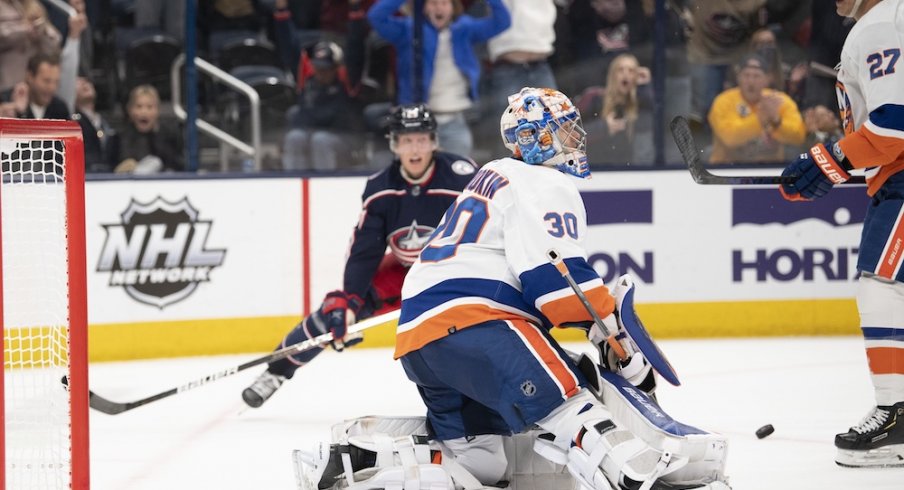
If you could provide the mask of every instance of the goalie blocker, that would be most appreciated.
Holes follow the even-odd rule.
[[[572,355],[591,383],[590,391],[611,411],[610,430],[602,433],[623,433],[604,450],[613,455],[610,462],[620,464],[613,471],[641,478],[640,469],[652,462],[658,475],[648,481],[624,479],[614,488],[608,480],[586,481],[580,474],[581,458],[576,453],[591,458],[598,456],[602,446],[577,448],[564,452],[553,435],[537,427],[527,432],[510,436],[478,436],[470,441],[475,459],[506,464],[498,485],[487,487],[453,458],[447,445],[459,440],[442,442],[428,440],[426,422],[423,417],[364,417],[340,423],[333,427],[331,443],[322,442],[314,452],[297,450],[292,452],[298,488],[305,490],[347,489],[356,490],[396,489],[413,490],[469,490],[493,488],[506,488],[514,490],[581,489],[678,489],[729,490],[724,473],[727,441],[724,437],[673,420],[652,398],[617,375],[604,369],[586,355]]]

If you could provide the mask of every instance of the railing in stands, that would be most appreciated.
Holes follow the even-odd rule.
[[[196,121],[197,129],[214,138],[220,142],[220,159],[221,171],[228,172],[228,154],[227,147],[232,147],[253,160],[253,167],[255,171],[261,171],[261,121],[260,96],[254,88],[202,58],[196,57],[195,64],[198,70],[212,77],[247,97],[250,104],[250,117],[251,143],[250,145],[199,117]],[[181,71],[186,59],[184,54],[180,54],[173,62],[171,73],[173,108],[176,116],[184,122],[187,118],[187,113],[181,102]]]

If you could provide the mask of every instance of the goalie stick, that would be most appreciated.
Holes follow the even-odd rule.
[[[622,298],[616,298],[620,315],[620,323],[636,346],[645,357],[655,371],[674,386],[681,385],[677,374],[665,355],[658,347],[649,334],[634,310],[633,298],[634,288],[633,282],[629,281],[623,285],[629,288],[627,292]],[[578,285],[571,276],[567,266],[558,252],[554,249],[548,249],[547,254],[548,260],[559,272],[567,282],[597,325],[607,337],[606,341],[612,348],[619,360],[623,361],[628,358],[627,353],[620,342],[621,335],[610,331],[605,325]]]
[[[687,119],[682,116],[676,116],[670,123],[670,131],[682,157],[687,166],[692,177],[696,183],[706,185],[758,185],[787,184],[795,182],[797,178],[782,176],[729,176],[713,174],[706,169],[700,156],[700,152],[694,141]],[[862,176],[853,176],[843,184],[864,184],[866,178]]]
[[[294,354],[300,353],[328,343],[332,340],[332,333],[327,333],[274,351],[267,355],[230,368],[225,369],[151,396],[129,402],[115,402],[101,396],[89,390],[89,407],[109,415],[115,415],[207,384],[222,378],[227,377],[254,366],[279,360]],[[399,310],[394,310],[383,314],[366,319],[349,326],[347,330],[348,336],[399,318]],[[63,376],[62,382],[65,386],[68,380]]]
[[[626,360],[628,356],[624,348],[616,338],[614,332],[610,332],[589,301],[571,275],[566,264],[559,253],[554,249],[547,250],[547,257],[550,263],[556,268],[572,289],[590,315],[594,322],[607,337],[606,341],[616,354],[619,360]]]

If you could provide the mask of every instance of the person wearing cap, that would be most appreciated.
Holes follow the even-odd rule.
[[[299,90],[297,102],[287,115],[290,125],[284,140],[282,161],[284,170],[309,170],[328,171],[350,166],[352,157],[349,149],[353,146],[355,131],[359,126],[352,115],[361,113],[344,77],[339,75],[342,70],[342,49],[334,42],[322,41],[314,45],[308,55],[310,75],[304,79]]]
[[[787,94],[777,90],[769,89],[770,77],[767,63],[755,53],[743,56],[737,66],[737,87],[726,90],[716,97],[709,112],[708,120],[713,132],[714,140],[710,163],[760,163],[784,161],[786,150],[797,150],[806,137],[806,128],[797,105]]]

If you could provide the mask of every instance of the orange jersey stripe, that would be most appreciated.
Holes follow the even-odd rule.
[[[443,311],[408,330],[397,334],[394,358],[397,359],[406,354],[418,349],[431,342],[447,336],[452,332],[491,320],[514,320],[523,318],[514,313],[507,311],[496,309],[484,304],[466,304],[455,306]]]
[[[547,302],[540,307],[542,313],[555,325],[571,322],[592,321],[592,317],[575,293]],[[615,301],[604,285],[587,290],[584,293],[590,304],[594,306],[598,315],[603,319],[615,310]]]
[[[862,125],[858,130],[848,135],[838,142],[840,147],[855,168],[865,168],[877,166],[881,167],[878,173],[868,181],[868,192],[870,196],[874,195],[890,176],[904,169],[904,139],[896,137],[879,135],[869,130],[866,125]]]
[[[576,394],[579,390],[577,379],[558,353],[549,343],[548,339],[539,332],[538,327],[522,319],[508,321],[509,325],[522,337],[542,364],[544,364],[562,390],[563,395],[566,399]]]
[[[866,349],[870,370],[873,375],[892,374],[904,374],[904,348],[886,347],[872,347]]]
[[[876,274],[884,278],[893,279],[900,268],[904,253],[904,220],[899,216],[897,224],[890,236],[880,261]]]

